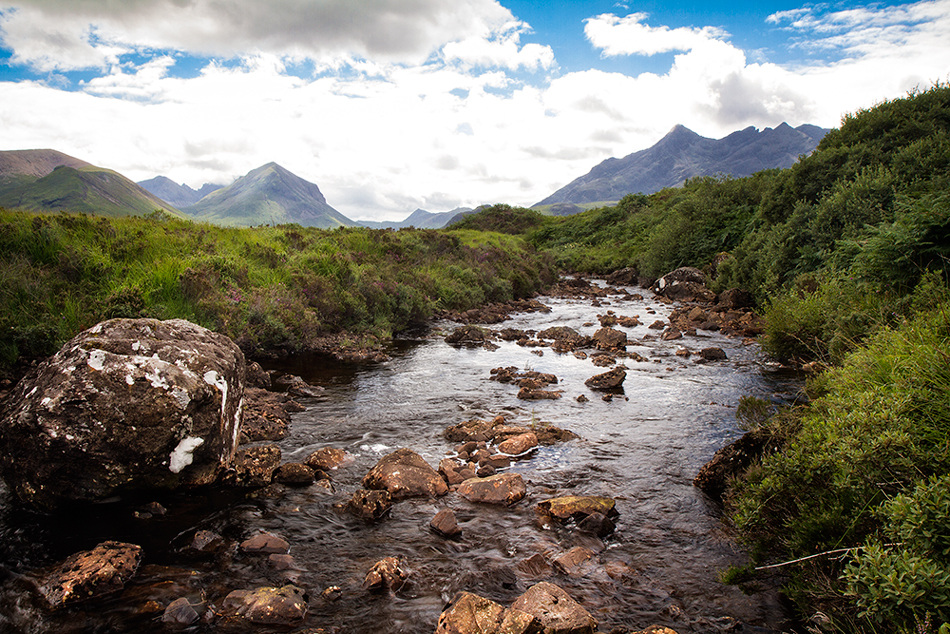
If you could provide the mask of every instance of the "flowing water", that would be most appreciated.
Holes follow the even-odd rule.
[[[498,341],[498,350],[449,346],[442,336],[456,324],[442,323],[426,336],[396,342],[387,363],[351,365],[302,356],[279,367],[326,389],[319,398],[300,399],[307,410],[294,415],[290,436],[279,443],[285,461],[303,461],[310,452],[325,445],[345,449],[354,459],[333,473],[333,492],[316,485],[244,496],[223,491],[164,497],[166,516],[135,517],[135,502],[112,502],[53,516],[36,515],[14,507],[5,488],[0,491],[0,631],[27,632],[163,631],[160,608],[181,595],[209,607],[219,603],[230,590],[293,582],[309,592],[309,614],[303,626],[343,632],[433,632],[444,604],[459,590],[475,592],[506,605],[539,579],[558,583],[595,616],[602,632],[635,630],[662,623],[680,632],[781,632],[787,615],[775,591],[763,588],[751,593],[718,582],[718,572],[746,560],[724,527],[717,506],[691,485],[692,478],[717,449],[739,435],[734,408],[744,394],[780,401],[792,399],[799,386],[798,378],[772,370],[756,346],[710,332],[666,343],[646,326],[669,315],[671,306],[612,296],[599,308],[590,301],[544,298],[552,312],[521,314],[499,326],[535,330],[563,324],[590,336],[598,329],[596,314],[638,315],[645,325],[623,329],[646,362],[621,360],[628,369],[623,394],[606,401],[583,385],[586,378],[607,371],[575,356]],[[400,447],[412,448],[434,466],[455,448],[441,436],[444,428],[472,418],[489,419],[500,413],[516,425],[554,425],[574,431],[581,439],[544,447],[510,467],[527,481],[528,497],[508,509],[470,503],[454,494],[436,500],[412,499],[396,503],[386,519],[368,524],[341,509],[379,458]],[[121,595],[50,615],[28,589],[29,572],[108,539],[142,544],[146,557],[138,576]],[[617,499],[617,530],[603,541],[565,527],[540,523],[534,509],[538,501],[561,495],[602,495]],[[234,549],[212,560],[188,560],[176,550],[195,529],[212,529],[234,544],[264,529],[288,539],[297,569],[278,571],[264,557],[243,555]],[[557,374],[563,399],[519,402],[516,386],[490,381],[490,370],[501,365]],[[410,583],[395,593],[371,595],[360,589],[363,578],[373,563],[386,556],[402,556],[411,572]],[[574,577],[522,563],[537,552],[549,560],[578,544],[598,552]],[[446,540],[428,530],[429,520],[443,507],[453,508],[463,532],[460,539]],[[729,360],[703,364],[674,354],[680,348],[722,347]],[[202,623],[192,631],[214,631],[215,625]]]

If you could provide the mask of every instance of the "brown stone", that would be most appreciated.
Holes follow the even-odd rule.
[[[473,478],[465,481],[459,486],[458,493],[469,501],[496,504],[510,505],[524,498],[526,494],[526,486],[520,474],[512,473],[504,473],[484,478]]]
[[[596,375],[585,381],[585,385],[595,390],[610,390],[620,388],[626,376],[626,372],[623,368],[617,367],[603,374]]]
[[[511,607],[534,616],[541,622],[543,634],[589,634],[595,631],[597,622],[582,606],[575,601],[560,586],[547,582],[540,582],[516,599]]]
[[[121,591],[139,568],[142,557],[142,547],[132,544],[106,540],[92,549],[74,554],[42,576],[38,588],[40,593],[54,609]]]
[[[727,360],[727,355],[721,348],[715,347],[710,347],[700,350],[699,355],[703,360],[710,361]]]
[[[564,574],[574,576],[578,575],[583,564],[593,557],[594,553],[591,550],[581,546],[577,546],[554,558],[552,562],[555,569]]]
[[[384,516],[391,508],[393,503],[389,492],[385,490],[357,490],[352,496],[345,508],[350,512],[367,521],[373,521],[378,520]]]
[[[290,547],[288,542],[279,536],[272,533],[265,532],[256,535],[248,539],[241,543],[240,548],[243,552],[250,554],[284,554],[288,553]]]
[[[366,576],[362,585],[363,589],[372,592],[379,592],[387,590],[391,590],[395,591],[402,587],[409,576],[409,572],[403,567],[400,559],[395,557],[387,557],[375,563]]]
[[[564,520],[572,518],[581,519],[595,513],[600,513],[607,517],[614,517],[619,514],[615,508],[614,498],[594,496],[566,496],[543,501],[538,504],[538,509],[542,514],[551,516]]]
[[[64,345],[56,354],[37,365],[7,396],[5,418],[0,423],[0,468],[13,494],[24,504],[50,509],[64,502],[102,500],[127,490],[164,489],[212,484],[233,458],[239,436],[246,361],[240,349],[228,338],[181,319],[162,321],[154,319],[112,319],[82,332]]]
[[[263,587],[252,590],[236,590],[227,595],[222,604],[222,615],[226,618],[246,621],[253,624],[266,625],[282,625],[291,626],[299,623],[306,618],[308,607],[307,596],[302,589],[292,585],[287,585],[280,588],[272,587]]]
[[[240,447],[235,456],[233,464],[233,477],[236,483],[242,486],[255,487],[262,487],[268,485],[272,480],[273,471],[279,466],[281,458],[281,449],[275,444]]]
[[[604,327],[597,331],[592,338],[596,347],[600,350],[611,351],[624,350],[627,343],[627,335],[622,331],[607,327]]]
[[[504,454],[513,455],[520,455],[532,450],[538,446],[538,439],[534,432],[529,432],[517,435],[508,438],[497,445],[497,449]]]
[[[757,457],[762,454],[766,445],[766,441],[761,434],[751,430],[736,440],[718,450],[712,458],[700,470],[693,482],[694,486],[698,487],[708,495],[719,500],[728,487],[731,480],[741,475]]]
[[[188,627],[194,624],[199,620],[200,616],[190,602],[187,597],[181,597],[169,603],[163,612],[161,621],[174,627]]]
[[[306,486],[314,482],[314,470],[305,464],[299,463],[285,463],[277,468],[273,473],[273,480],[282,484],[293,486]]]
[[[429,526],[435,532],[445,537],[455,537],[461,534],[461,530],[457,522],[454,512],[448,508],[444,508],[437,513],[430,522]]]
[[[309,454],[304,462],[313,469],[319,469],[325,471],[330,471],[336,469],[347,462],[350,458],[344,450],[331,447],[323,447]]]
[[[382,458],[362,480],[363,486],[368,489],[386,489],[394,500],[424,496],[435,497],[445,495],[448,491],[448,487],[440,475],[420,456],[410,449],[402,448]]]
[[[559,391],[549,391],[538,389],[532,389],[528,387],[522,387],[516,397],[522,400],[555,400],[561,398],[563,392]]]

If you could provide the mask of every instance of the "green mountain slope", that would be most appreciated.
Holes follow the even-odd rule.
[[[12,209],[21,209],[33,211],[73,211],[114,217],[129,215],[143,215],[159,210],[176,215],[181,215],[176,209],[143,189],[130,180],[114,171],[92,166],[79,169],[61,165],[42,178],[19,176],[6,179],[0,185],[0,206]]]
[[[252,226],[268,224],[274,225],[295,223],[304,226],[331,228],[342,226],[356,226],[355,222],[341,214],[328,204],[317,186],[295,175],[275,163],[269,163],[250,172],[230,185],[206,196],[196,204],[183,210],[195,219],[225,226]]]

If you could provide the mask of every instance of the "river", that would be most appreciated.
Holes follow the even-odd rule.
[[[537,580],[549,580],[563,587],[599,621],[599,631],[633,631],[658,623],[680,632],[781,632],[788,613],[772,588],[751,592],[719,583],[718,572],[747,560],[722,523],[719,508],[691,485],[692,478],[716,450],[740,434],[734,414],[740,396],[751,395],[779,402],[793,399],[801,384],[797,377],[773,369],[756,345],[709,332],[675,341],[661,341],[649,324],[668,317],[673,306],[614,295],[597,307],[588,299],[542,298],[552,312],[518,314],[499,326],[536,331],[563,324],[590,336],[598,329],[597,314],[638,315],[644,325],[622,329],[647,362],[621,359],[628,370],[622,393],[609,401],[584,386],[585,379],[608,370],[571,355],[497,340],[497,350],[450,346],[443,338],[456,324],[439,322],[427,334],[394,342],[388,362],[354,365],[310,357],[298,357],[271,369],[297,374],[325,391],[317,398],[299,399],[307,410],[294,415],[290,436],[279,442],[285,461],[303,461],[311,451],[328,445],[346,450],[354,459],[333,473],[333,491],[315,485],[247,496],[224,492],[163,497],[168,514],[149,518],[134,515],[142,501],[116,501],[49,517],[15,508],[5,487],[0,489],[0,631],[41,633],[163,631],[160,608],[179,595],[212,606],[231,590],[292,582],[309,591],[309,614],[303,626],[343,632],[432,633],[445,602],[464,589],[507,605]],[[444,428],[472,418],[489,419],[500,414],[515,425],[555,425],[575,432],[581,439],[547,446],[511,466],[527,481],[528,497],[508,509],[470,503],[454,494],[436,500],[412,499],[396,503],[387,518],[369,525],[341,509],[379,458],[400,447],[412,448],[434,466],[455,447],[441,436]],[[122,595],[50,615],[28,589],[28,573],[107,539],[135,542],[145,549],[144,567]],[[184,538],[198,528],[216,531],[234,544],[264,529],[289,540],[297,569],[278,571],[260,557],[231,552],[211,560],[189,560],[177,550]],[[601,495],[617,499],[617,530],[603,541],[567,528],[540,523],[534,509],[540,500],[563,495]],[[563,399],[519,402],[515,386],[490,380],[490,369],[507,366],[556,374]],[[410,582],[396,593],[369,595],[359,587],[371,564],[386,556],[402,556],[411,572]],[[590,546],[597,554],[575,577],[523,564],[535,552],[549,559],[576,545]],[[443,507],[453,508],[463,532],[458,540],[442,539],[427,529],[429,521]],[[724,349],[728,360],[704,363],[674,354],[682,346],[694,351],[713,345]],[[200,624],[190,631],[214,631],[214,624]]]

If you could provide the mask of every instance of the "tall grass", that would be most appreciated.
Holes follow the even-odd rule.
[[[345,332],[361,337],[382,339],[430,317],[440,309],[467,309],[486,301],[506,300],[533,294],[552,281],[555,274],[549,258],[539,254],[518,237],[474,231],[446,233],[429,230],[385,231],[347,228],[329,231],[295,226],[237,229],[198,224],[161,215],[110,219],[81,215],[41,215],[0,210],[0,367],[7,373],[22,358],[48,355],[71,336],[105,318],[145,316],[164,318],[183,317],[233,337],[251,354],[309,348],[325,337]]]

